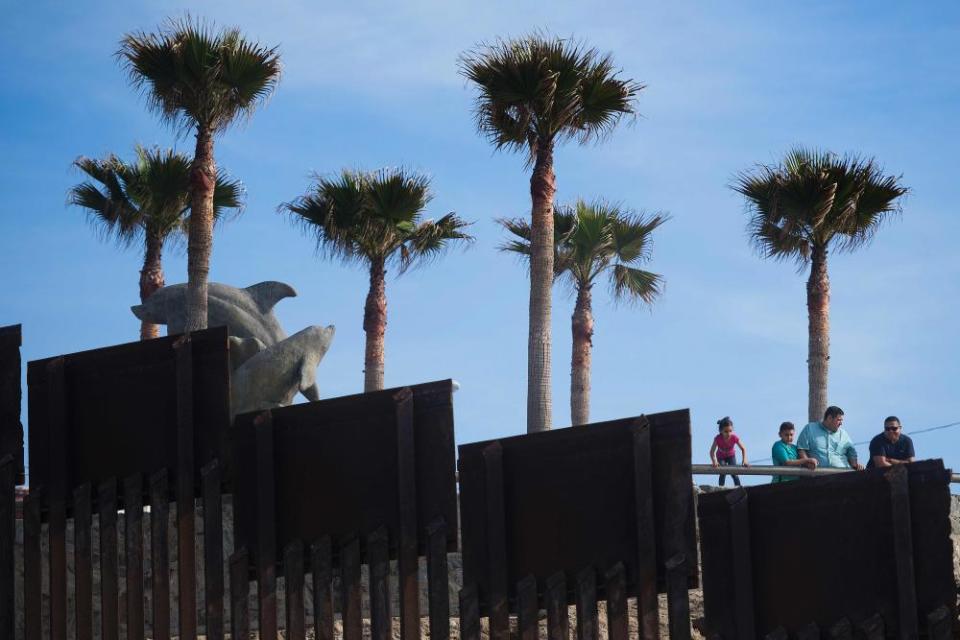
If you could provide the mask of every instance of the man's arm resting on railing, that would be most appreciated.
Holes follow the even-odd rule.
[[[883,468],[884,467],[891,467],[895,465],[908,464],[914,461],[914,457],[911,457],[906,460],[900,460],[880,455],[874,455],[872,458],[874,466]]]

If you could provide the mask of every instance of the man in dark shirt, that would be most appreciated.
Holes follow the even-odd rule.
[[[912,462],[915,456],[914,446],[911,439],[902,433],[902,428],[899,418],[890,415],[884,422],[884,432],[874,437],[869,444],[870,460],[866,468],[885,467]]]

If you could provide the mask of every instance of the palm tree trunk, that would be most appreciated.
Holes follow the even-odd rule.
[[[826,248],[814,247],[811,262],[811,271],[807,284],[807,300],[809,323],[808,369],[809,394],[808,401],[808,417],[811,422],[821,420],[828,403],[829,329],[829,313],[830,285],[828,276]]]
[[[216,174],[212,130],[198,129],[196,148],[190,179],[191,205],[188,245],[188,274],[186,331],[206,329],[208,320],[207,301],[209,266],[212,249],[213,215],[213,202]]]
[[[365,306],[363,327],[366,335],[364,379],[364,391],[369,392],[384,389],[384,347],[387,316],[385,286],[385,275],[384,260],[371,260],[370,271],[370,284]]]
[[[583,285],[578,288],[576,304],[572,317],[572,351],[571,374],[571,421],[574,426],[588,423],[590,411],[590,387],[592,336],[594,332],[594,323],[592,313],[592,294],[590,285]]]
[[[145,252],[143,268],[140,273],[139,289],[141,303],[145,302],[155,291],[165,286],[165,282],[162,264],[163,237],[148,233],[145,242]],[[141,321],[140,340],[146,340],[159,337],[159,325],[145,321]]]
[[[553,167],[553,142],[540,142],[537,148],[535,162],[530,184],[532,202],[530,274],[531,281],[529,306],[528,361],[527,433],[550,430],[552,421],[551,368],[551,314],[554,261],[554,232],[553,207],[556,188]]]

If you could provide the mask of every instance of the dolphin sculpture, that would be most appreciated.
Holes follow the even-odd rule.
[[[298,294],[289,284],[273,281],[265,281],[242,289],[218,283],[211,282],[208,286],[208,326],[228,326],[228,335],[243,339],[254,338],[267,347],[279,342],[287,337],[272,310],[278,301],[288,297],[294,297]],[[183,333],[186,325],[186,284],[176,284],[161,288],[154,293],[142,304],[130,308],[138,319],[151,323],[167,325],[168,334]]]
[[[311,326],[278,343],[271,345],[251,356],[234,371],[231,378],[231,410],[234,415],[251,411],[275,408],[289,405],[298,391],[310,400],[319,400],[319,392],[316,386],[316,369],[329,348],[335,333],[335,327],[331,325],[326,327]]]

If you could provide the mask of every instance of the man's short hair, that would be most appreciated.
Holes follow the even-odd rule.
[[[791,430],[795,430],[795,427],[793,423],[788,421],[786,421],[780,424],[779,433],[783,433],[785,431]]]
[[[829,406],[826,410],[824,414],[824,419],[826,419],[844,415],[844,411],[840,408],[836,406]]]
[[[900,419],[896,416],[891,416],[893,415],[889,416],[884,420],[884,424],[890,423],[891,422],[895,422],[899,424],[901,424],[901,423]]]

